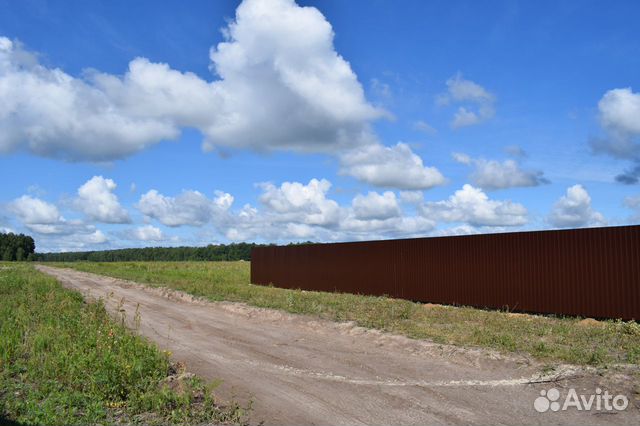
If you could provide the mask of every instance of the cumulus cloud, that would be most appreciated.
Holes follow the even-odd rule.
[[[337,53],[333,44],[334,33],[330,24],[316,8],[299,6],[292,0],[245,0],[237,7],[235,18],[223,30],[225,40],[210,49],[211,69],[218,77],[209,81],[189,72],[178,71],[163,63],[155,63],[141,57],[133,59],[122,76],[87,69],[80,78],[72,76],[57,68],[49,68],[39,63],[36,55],[23,48],[19,43],[0,36],[0,98],[6,100],[0,108],[0,152],[25,150],[38,155],[76,161],[110,161],[131,155],[161,141],[179,138],[182,128],[196,128],[202,133],[204,150],[243,148],[259,151],[285,150],[299,152],[320,152],[338,156],[346,173],[373,185],[392,186],[399,178],[386,179],[389,167],[376,162],[381,155],[400,165],[408,165],[416,183],[407,185],[402,179],[399,188],[431,187],[443,180],[437,169],[422,166],[422,161],[408,146],[384,147],[371,128],[371,122],[391,114],[367,102],[362,87],[348,62]],[[451,83],[452,98],[479,99],[481,95],[462,95],[463,90],[455,88],[467,81],[458,79]],[[357,166],[353,152],[361,147],[365,148],[369,154],[362,166],[351,173],[351,169]],[[419,129],[428,130],[427,123],[421,123]]]
[[[177,136],[177,130],[168,123],[128,113],[114,103],[109,94],[90,82],[72,77],[59,69],[46,68],[38,63],[36,56],[24,49],[21,45],[0,36],[0,97],[3,101],[0,107],[0,126],[4,129],[0,136],[0,153],[24,149],[38,155],[68,159],[107,160],[134,153],[160,140]]]
[[[620,136],[633,136],[640,135],[640,93],[634,93],[631,88],[609,90],[601,99],[598,104],[601,124],[606,129]]]
[[[447,228],[435,230],[429,235],[436,237],[447,236],[467,235],[471,235],[478,234],[482,232],[482,228],[473,226],[466,224],[454,226]],[[491,227],[489,232],[495,233],[495,228]]]
[[[142,241],[152,241],[156,242],[158,241],[162,241],[166,239],[162,231],[158,228],[151,225],[146,225],[133,229],[130,236],[134,239]]]
[[[278,187],[270,183],[262,184],[263,193],[260,197],[261,203],[271,211],[277,213],[281,220],[298,222],[308,225],[334,225],[338,223],[340,209],[337,202],[326,197],[331,185],[330,181],[324,180],[311,179],[307,185],[296,182],[284,182]]]
[[[123,77],[90,70],[78,79],[57,68],[47,68],[39,63],[36,56],[17,43],[0,37],[0,97],[5,101],[0,109],[0,122],[4,130],[0,136],[0,149],[4,152],[25,149],[39,155],[76,160],[111,160],[132,154],[162,140],[177,138],[182,127],[196,127],[204,136],[204,148],[245,147],[261,150],[283,149],[307,152],[332,152],[337,149],[371,143],[373,137],[369,122],[387,114],[366,101],[362,87],[350,66],[334,49],[332,26],[315,7],[299,7],[293,0],[244,0],[237,9],[235,18],[224,30],[225,40],[210,50],[211,68],[220,79],[207,81],[192,73],[173,70],[169,65],[138,58],[132,60]]]
[[[76,226],[68,226],[65,233],[43,234],[38,234],[36,238],[36,242],[39,252],[58,251],[70,251],[93,250],[104,249],[109,246],[110,239],[100,230],[91,225],[76,224]]]
[[[16,215],[25,225],[49,225],[56,224],[65,220],[64,219],[56,206],[43,200],[28,195],[24,195],[8,204],[9,211]]]
[[[387,191],[382,194],[375,192],[370,192],[366,195],[358,194],[352,201],[352,206],[356,219],[386,219],[399,216],[401,215],[400,208],[395,193],[390,191]]]
[[[591,145],[595,152],[602,152],[617,158],[633,160],[634,165],[614,178],[617,182],[625,184],[636,184],[640,179],[640,93],[634,93],[631,88],[620,88],[610,90],[603,95],[598,104],[599,119],[605,136],[592,139]]]
[[[543,172],[522,169],[519,163],[512,159],[509,159],[502,162],[494,160],[478,159],[474,159],[467,155],[462,153],[454,153],[453,157],[457,162],[468,165],[474,164],[475,169],[471,176],[471,178],[475,185],[487,190],[492,190],[516,187],[530,187],[548,183],[550,182],[543,176]]]
[[[424,200],[424,195],[422,191],[416,190],[410,190],[406,191],[400,191],[400,200],[404,203],[416,205],[422,204]]]
[[[405,216],[399,206],[396,194],[390,191],[382,193],[370,192],[365,195],[360,194],[355,196],[350,206],[341,206],[329,197],[330,181],[313,179],[306,184],[295,182],[285,182],[278,186],[269,183],[261,185],[263,192],[260,198],[260,209],[246,204],[239,212],[232,212],[218,225],[228,238],[234,240],[242,240],[260,238],[272,241],[303,240],[329,241],[342,240],[387,238],[407,236],[425,235],[435,227],[435,221],[422,216]]]
[[[495,115],[495,104],[496,96],[480,85],[470,80],[463,78],[462,74],[458,73],[446,81],[447,91],[436,98],[436,103],[441,106],[458,105],[457,109],[450,124],[452,128],[456,129],[481,123],[490,119]]]
[[[104,233],[93,225],[77,220],[67,220],[61,215],[57,206],[40,199],[28,195],[24,195],[8,203],[8,211],[14,214],[23,225],[31,232],[35,233],[38,246],[43,250],[80,249],[90,246],[100,245],[109,241]]]
[[[492,200],[480,189],[465,183],[462,189],[458,190],[447,200],[426,203],[422,208],[422,214],[431,219],[449,222],[463,222],[473,226],[517,226],[527,224],[527,210],[523,205],[509,201]]]
[[[105,234],[102,231],[98,230],[94,231],[94,232],[84,236],[81,236],[81,240],[88,244],[102,244],[107,243],[108,239]]]
[[[422,159],[412,151],[408,145],[399,142],[396,146],[389,147],[376,144],[349,151],[343,154],[340,159],[341,165],[340,173],[352,176],[359,180],[376,186],[410,190],[427,189],[445,183],[445,178],[437,168],[425,166]]]
[[[348,214],[343,220],[339,231],[336,235],[335,239],[346,240],[369,240],[393,238],[414,237],[427,236],[436,227],[436,222],[432,219],[421,216],[400,216],[383,219],[359,219],[352,214]]]
[[[105,223],[130,223],[131,221],[128,213],[120,204],[116,195],[113,193],[117,186],[113,180],[105,178],[101,176],[94,176],[78,189],[78,196],[74,202],[76,207],[87,215],[90,219]]]
[[[564,228],[606,225],[606,221],[603,215],[592,208],[590,195],[582,185],[577,184],[568,188],[565,195],[560,198],[555,204],[548,218],[549,223],[554,226]]]
[[[138,210],[146,216],[157,220],[166,226],[175,227],[184,225],[195,226],[202,226],[208,223],[218,215],[222,214],[231,207],[234,199],[230,194],[216,191],[214,199],[210,199],[200,192],[191,190],[184,191],[176,197],[165,196],[154,189],[142,195],[136,206]]]
[[[239,212],[234,212],[228,215],[221,221],[216,224],[228,239],[235,240],[244,240],[258,238],[270,240],[288,240],[313,239],[324,240],[331,239],[330,235],[337,228],[341,218],[341,209],[337,202],[327,197],[332,184],[324,179],[312,179],[306,184],[295,182],[284,182],[278,186],[271,183],[263,183],[258,186],[263,190],[259,200],[261,204],[261,209],[246,204]]]

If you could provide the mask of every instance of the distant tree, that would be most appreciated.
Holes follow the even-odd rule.
[[[4,251],[2,259],[4,261],[10,261],[14,260],[12,250],[8,247]]]
[[[24,260],[31,254],[35,253],[35,243],[32,237],[23,234],[5,233],[0,233],[0,249],[1,259],[5,261]]]
[[[226,245],[210,245],[203,247],[154,247],[82,252],[48,253],[37,253],[34,258],[39,261],[97,261],[102,262],[125,261],[217,261],[226,260],[230,261],[241,260],[250,260],[252,248],[257,245],[253,243],[235,243]]]

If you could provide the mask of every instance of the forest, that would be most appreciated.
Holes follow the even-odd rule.
[[[5,233],[0,233],[0,260],[7,261],[17,261],[32,260],[34,259],[35,245],[34,239],[31,237],[23,234]]]
[[[250,260],[251,254],[251,249],[257,245],[253,243],[235,243],[226,245],[210,245],[202,247],[159,247],[133,248],[97,251],[46,253],[39,253],[35,254],[35,260],[46,262],[63,262],[86,261],[106,262],[129,261],[195,261]]]
[[[237,243],[201,246],[202,247],[157,247],[131,248],[95,251],[55,252],[35,253],[35,243],[32,237],[24,234],[0,233],[0,261],[24,261],[59,262],[91,261],[98,262],[139,261],[235,261],[240,260],[251,261],[251,248],[267,244],[245,243]],[[312,243],[308,241],[294,244],[307,244]]]

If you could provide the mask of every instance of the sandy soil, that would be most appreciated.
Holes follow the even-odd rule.
[[[39,265],[38,269],[54,276],[65,286],[82,292],[87,298],[103,298],[109,310],[117,315],[125,314],[131,325],[137,308],[140,315],[138,332],[155,342],[163,349],[172,351],[174,360],[186,363],[187,369],[207,379],[223,379],[219,392],[225,398],[234,397],[243,401],[254,400],[252,422],[271,424],[557,424],[640,424],[640,400],[634,389],[632,371],[625,368],[610,369],[606,374],[585,368],[559,366],[551,373],[543,374],[543,366],[523,356],[504,356],[490,351],[435,344],[357,327],[351,323],[337,323],[234,303],[211,303],[171,290],[147,287],[131,282],[85,273]],[[541,392],[555,387],[561,394],[561,404],[570,387],[580,394],[591,395],[599,387],[613,394],[624,394],[630,401],[625,411],[579,411],[573,408],[563,411],[538,413],[532,405]]]

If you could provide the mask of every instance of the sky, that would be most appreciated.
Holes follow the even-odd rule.
[[[637,27],[640,5],[637,1],[454,1],[304,0],[187,1],[0,0],[0,231],[32,234],[39,251],[101,250],[127,247],[197,245],[237,242],[348,241],[636,224],[640,218],[640,34]]]

